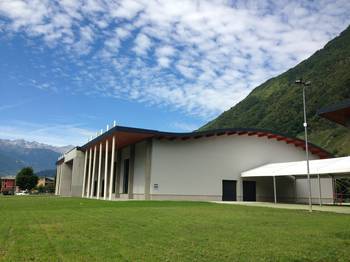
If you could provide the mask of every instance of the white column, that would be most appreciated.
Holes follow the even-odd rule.
[[[55,184],[56,182],[55,187],[55,195],[58,195],[58,177],[60,165],[57,165],[56,170],[56,175]]]
[[[273,176],[273,180],[274,194],[274,202],[277,203],[277,199],[276,184],[276,180],[275,176]]]
[[[59,176],[59,180],[58,184],[59,182],[58,187],[58,194],[61,195],[61,180],[62,172],[62,168],[63,162],[60,166]]]
[[[86,196],[85,195],[86,178],[87,166],[87,162],[88,152],[86,149],[85,154],[84,169],[83,176],[83,180],[82,193],[82,197]]]
[[[90,148],[89,153],[89,162],[88,173],[88,177],[87,190],[86,197],[89,197],[90,195],[90,188],[91,176],[91,172],[92,156],[92,148]]]
[[[56,180],[55,195],[59,195],[59,180],[61,165],[57,165]]]
[[[94,151],[93,162],[92,166],[93,166],[92,170],[91,189],[90,196],[91,198],[93,197],[94,189],[94,185],[96,169],[96,159],[97,147],[95,144]]]
[[[105,167],[104,184],[104,192],[103,196],[104,200],[106,200],[107,194],[107,186],[108,170],[108,140],[106,140],[105,155]]]
[[[98,176],[97,193],[97,199],[101,198],[100,197],[100,193],[101,181],[101,171],[102,155],[102,143],[100,143],[99,150],[99,159],[98,172]]]
[[[112,196],[113,182],[114,168],[115,152],[115,136],[113,136],[112,143],[112,147],[111,162],[110,175],[109,192],[109,200],[112,200]]]
[[[318,176],[318,180],[319,194],[319,205],[322,206],[322,199],[321,184],[320,176],[318,173],[317,178]]]
[[[293,176],[294,180],[294,200],[296,204],[297,202],[297,177],[295,176]]]

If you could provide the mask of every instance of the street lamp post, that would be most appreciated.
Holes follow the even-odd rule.
[[[306,101],[305,90],[306,86],[310,86],[311,84],[311,82],[310,81],[306,81],[306,82],[301,79],[300,80],[296,80],[295,83],[303,86],[303,106],[304,122],[303,124],[305,132],[305,149],[306,153],[307,171],[307,176],[309,192],[309,211],[312,212],[312,205],[311,186],[310,173],[309,160],[308,141],[307,125],[306,106]]]

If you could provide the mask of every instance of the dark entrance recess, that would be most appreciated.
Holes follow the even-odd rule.
[[[243,201],[256,201],[256,181],[243,181]]]
[[[104,179],[102,179],[101,189],[100,194],[100,196],[103,196],[104,188]]]
[[[93,196],[97,196],[97,188],[98,182],[96,179],[94,182],[94,189]]]
[[[124,166],[123,183],[123,193],[126,194],[128,193],[128,189],[129,175],[129,159],[125,159],[124,162]]]
[[[112,186],[113,184],[112,189],[112,193],[115,193],[116,189],[116,185],[115,187],[116,181],[117,169],[117,165],[115,161],[114,164],[114,168],[113,181]]]
[[[223,180],[222,183],[222,201],[236,201],[236,181],[234,180]]]

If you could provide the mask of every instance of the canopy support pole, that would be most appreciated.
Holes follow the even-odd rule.
[[[276,205],[277,201],[276,186],[276,180],[275,176],[273,176],[273,180],[274,194],[274,202]]]
[[[318,174],[317,176],[318,180],[319,194],[319,205],[322,206],[322,199],[321,184],[320,175]]]
[[[296,204],[297,200],[297,183],[296,185],[297,181],[297,177],[295,176],[293,176],[294,180],[294,201]]]

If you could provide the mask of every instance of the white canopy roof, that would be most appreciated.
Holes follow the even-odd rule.
[[[290,162],[267,164],[257,168],[242,172],[241,177],[261,177],[284,176],[290,176],[307,175],[307,166],[306,161],[299,161],[295,162]],[[310,167],[310,174],[325,174],[346,173],[350,173],[350,156],[346,157],[343,157],[326,159],[312,160],[309,161]]]

